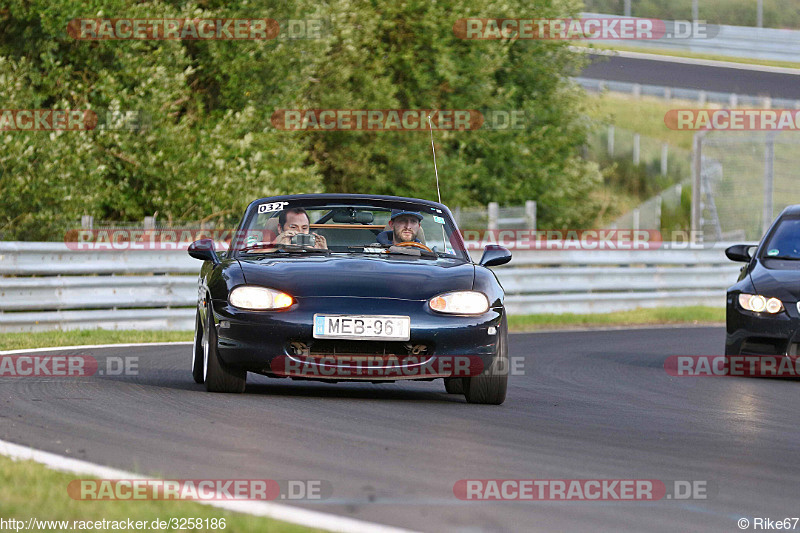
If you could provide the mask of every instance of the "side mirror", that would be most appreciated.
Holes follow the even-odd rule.
[[[481,258],[479,264],[486,267],[491,266],[497,266],[505,264],[511,260],[512,256],[511,252],[507,249],[498,245],[487,245]]]
[[[725,251],[727,258],[733,261],[742,262],[747,262],[751,261],[752,257],[750,254],[750,249],[754,247],[753,245],[743,244],[739,244],[728,247]]]
[[[192,258],[208,261],[212,261],[214,265],[218,265],[220,261],[214,249],[213,239],[201,239],[190,244],[188,249],[188,253]]]

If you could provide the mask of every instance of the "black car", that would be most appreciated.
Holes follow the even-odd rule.
[[[505,400],[508,379],[507,326],[503,289],[489,266],[507,263],[512,255],[504,247],[488,245],[478,265],[471,260],[448,208],[437,202],[402,197],[344,194],[313,194],[270,197],[254,201],[248,206],[227,251],[217,254],[210,239],[192,243],[188,254],[205,261],[200,272],[192,370],[195,381],[216,392],[244,392],[247,371],[267,376],[328,381],[366,381],[382,383],[403,379],[429,380],[443,378],[447,392],[464,394],[470,403],[500,404]]]
[[[730,247],[725,251],[728,259],[747,263],[742,269],[738,282],[728,290],[726,320],[727,326],[725,355],[768,355],[797,357],[800,340],[800,313],[797,306],[800,296],[800,204],[786,208],[774,221],[759,245],[738,244]]]

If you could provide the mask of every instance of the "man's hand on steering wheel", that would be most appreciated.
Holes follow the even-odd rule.
[[[397,246],[404,247],[413,247],[425,250],[431,253],[434,251],[430,249],[430,248],[423,244],[418,242],[406,241],[408,242],[402,242],[394,244]]]

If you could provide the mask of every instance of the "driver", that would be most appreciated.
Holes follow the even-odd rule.
[[[417,237],[420,230],[420,224],[423,219],[423,215],[418,212],[394,209],[391,213],[390,220],[388,224],[390,229],[379,233],[376,238],[379,243],[385,245],[389,245],[398,244],[404,242],[414,242],[421,243]]]
[[[310,224],[308,215],[305,209],[298,207],[283,210],[279,213],[278,220],[278,229],[279,233],[274,240],[274,244],[292,244],[292,239],[295,235],[302,234],[310,234],[314,236],[315,243],[313,248],[322,249],[327,249],[327,243],[325,237],[315,233],[310,233]]]

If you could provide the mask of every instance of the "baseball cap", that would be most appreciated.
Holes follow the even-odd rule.
[[[423,216],[421,213],[417,212],[398,209],[392,209],[390,220],[393,220],[399,216],[404,215],[410,215],[416,217],[419,221],[423,221]]]

